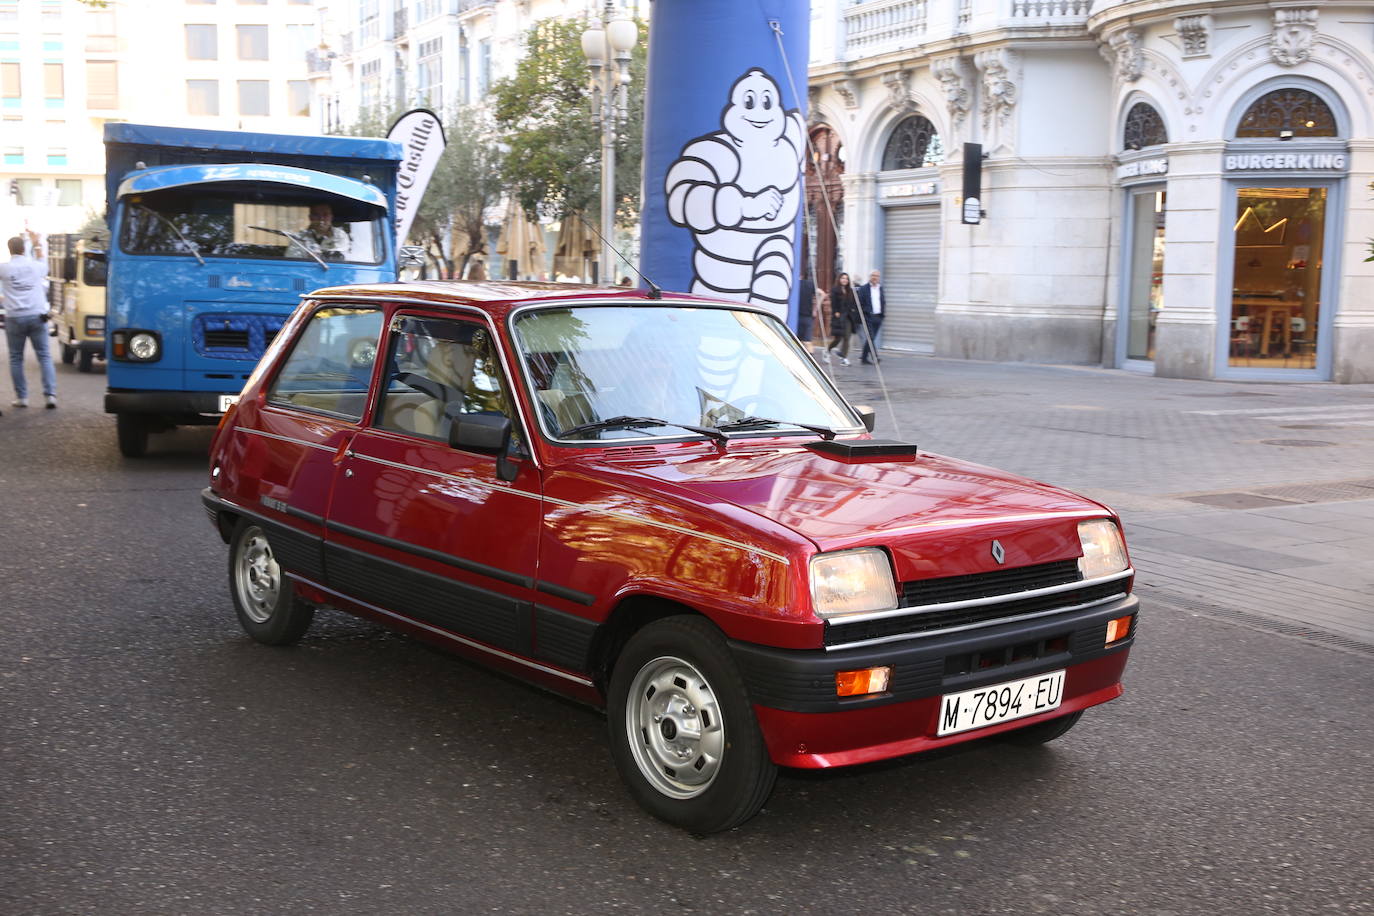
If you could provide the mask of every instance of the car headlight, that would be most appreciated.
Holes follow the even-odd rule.
[[[813,608],[816,615],[825,618],[849,614],[897,608],[897,594],[891,565],[885,552],[877,548],[858,548],[815,555],[810,562],[810,583]]]
[[[128,352],[132,358],[142,361],[151,361],[157,357],[159,348],[157,338],[152,334],[142,332],[131,335],[128,342]]]
[[[1125,547],[1120,531],[1115,523],[1107,518],[1079,522],[1078,529],[1083,555],[1077,562],[1083,580],[1094,579],[1126,570],[1128,565]]]

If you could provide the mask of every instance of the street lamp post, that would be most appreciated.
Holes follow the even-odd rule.
[[[600,131],[601,149],[601,227],[602,237],[600,278],[603,283],[613,282],[615,252],[613,248],[615,209],[615,144],[617,128],[628,115],[627,88],[631,78],[630,66],[631,54],[638,37],[636,24],[622,13],[616,11],[613,0],[605,0],[604,10],[581,35],[581,44],[590,75],[592,116]]]

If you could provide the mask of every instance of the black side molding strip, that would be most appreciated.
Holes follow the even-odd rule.
[[[325,522],[326,530],[339,532],[359,539],[418,556],[514,585],[526,588],[534,588],[534,578],[461,558],[439,551],[421,547],[411,543],[377,534],[330,520]]]
[[[533,585],[537,590],[581,605],[588,606],[592,605],[596,599],[593,595],[552,583],[537,580]]]

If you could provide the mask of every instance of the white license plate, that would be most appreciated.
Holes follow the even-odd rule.
[[[943,697],[937,736],[945,736],[1038,714],[1058,708],[1061,704],[1065,671],[1059,670],[1016,681],[1006,682]]]
[[[224,413],[239,400],[239,395],[225,395],[221,394],[218,399],[218,409],[219,413]]]

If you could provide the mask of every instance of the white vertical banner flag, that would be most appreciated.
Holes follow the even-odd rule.
[[[446,140],[441,121],[435,113],[426,109],[413,109],[398,118],[388,132],[387,139],[396,142],[403,148],[403,158],[397,177],[397,189],[394,222],[396,246],[402,245],[418,210],[424,193],[446,145]]]

